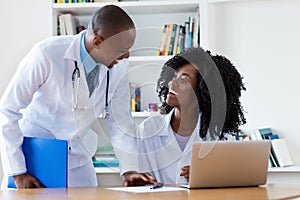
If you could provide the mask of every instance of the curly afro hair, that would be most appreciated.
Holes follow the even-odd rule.
[[[201,117],[199,134],[201,138],[205,138],[209,132],[213,139],[217,136],[221,139],[226,139],[223,134],[227,133],[233,135],[238,132],[239,126],[245,124],[246,120],[244,115],[244,111],[240,101],[241,91],[246,89],[242,80],[243,79],[233,64],[225,57],[221,55],[212,55],[209,51],[205,52],[202,48],[189,48],[171,58],[163,65],[161,73],[157,83],[157,90],[160,101],[162,102],[161,113],[166,114],[170,112],[173,108],[173,107],[167,104],[166,100],[169,89],[168,88],[168,84],[174,76],[174,74],[181,66],[188,64],[193,64],[196,68],[198,72],[197,77],[197,88],[195,92],[198,98],[199,112],[201,113]],[[216,112],[220,112],[223,107],[224,112],[224,118],[220,124],[216,119],[211,119],[212,113],[212,102],[214,102]],[[213,85],[214,91],[210,90],[209,84]],[[212,100],[214,94],[216,101]],[[223,90],[223,95],[221,94]]]

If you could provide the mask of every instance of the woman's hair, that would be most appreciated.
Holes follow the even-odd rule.
[[[240,101],[241,91],[246,89],[242,80],[243,79],[233,64],[226,58],[220,55],[211,55],[209,51],[205,52],[202,48],[189,48],[177,55],[176,55],[170,59],[163,65],[161,73],[157,83],[157,91],[162,105],[161,109],[162,113],[169,113],[173,107],[167,104],[166,100],[169,89],[168,88],[168,84],[174,76],[175,71],[184,65],[191,64],[197,68],[197,87],[195,92],[198,99],[199,110],[201,114],[201,118],[199,134],[201,138],[205,138],[208,132],[213,136],[218,136],[219,134],[220,139],[224,139],[224,134],[226,133],[233,134],[237,132],[240,125],[245,124],[246,120],[244,116],[244,111]],[[212,84],[214,88],[217,88],[214,95],[217,95],[217,104],[222,105],[226,107],[224,124],[223,127],[216,127],[219,123],[211,119],[212,113],[212,104],[211,93],[207,84]],[[222,95],[218,96],[221,92],[217,92],[225,88],[225,94],[222,98]],[[219,105],[216,109],[222,109]],[[219,74],[220,79],[216,74]],[[208,80],[211,83],[207,83]]]

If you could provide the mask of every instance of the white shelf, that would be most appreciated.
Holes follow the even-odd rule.
[[[151,14],[162,13],[195,12],[198,5],[199,5],[199,1],[195,0],[190,0],[186,1],[143,1],[121,2],[114,2],[92,3],[74,3],[70,4],[66,3],[52,3],[52,9],[60,13],[69,12],[73,13],[75,15],[90,15],[95,10],[106,5],[111,4],[117,5],[126,10],[129,14],[133,13],[138,14],[147,14],[147,13]]]
[[[145,63],[149,65],[154,64],[159,64],[160,66],[172,57],[173,56],[130,56],[129,59],[130,66],[137,66],[144,65]]]
[[[237,2],[241,2],[250,1],[254,1],[252,0],[208,0],[208,3],[214,4],[215,3],[222,3]]]
[[[158,112],[132,112],[132,116],[135,118],[140,118],[138,117],[142,118],[145,117],[146,118],[147,117],[160,115],[160,113]]]
[[[133,112],[131,113],[133,118],[146,118],[152,116],[160,115],[160,113],[158,112]],[[102,119],[104,117],[98,116],[98,119]]]
[[[293,172],[298,173],[300,172],[300,166],[289,166],[285,167],[272,167],[268,169],[268,172],[277,172],[275,173],[279,172],[286,173],[288,172],[289,173]]]
[[[96,174],[97,173],[103,173],[101,174],[105,173],[109,174],[110,173],[120,173],[120,169],[116,167],[95,167]]]
[[[139,62],[150,61],[154,61],[158,62],[165,61],[171,58],[173,56],[130,56],[129,58],[129,62]]]

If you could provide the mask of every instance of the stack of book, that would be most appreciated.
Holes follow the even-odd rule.
[[[79,28],[79,23],[78,19],[71,14],[69,13],[65,14],[62,14],[58,16],[59,23],[58,30],[58,34],[61,35],[73,35],[78,33],[77,28],[78,26]]]
[[[119,160],[117,159],[112,147],[99,147],[96,152],[94,156],[93,157],[93,163],[94,167],[119,167]]]
[[[160,38],[160,43],[158,49],[157,55],[161,56],[174,55],[179,53],[183,50],[187,48],[194,47],[198,47],[200,43],[200,28],[199,11],[198,11],[196,16],[194,17],[188,17],[188,19],[183,25],[177,24],[165,24],[163,28],[162,29],[161,37]]]
[[[254,134],[251,135],[251,139],[262,140],[267,139],[271,140],[271,144],[270,163],[270,167],[283,167],[293,165],[293,162],[287,146],[286,141],[285,139],[281,138],[276,134],[273,134],[271,128],[267,127],[268,128],[262,128],[254,130]]]

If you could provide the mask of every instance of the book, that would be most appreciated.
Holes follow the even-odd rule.
[[[170,43],[168,51],[168,55],[173,55],[175,42],[177,29],[177,24],[172,24],[172,29],[171,34]]]
[[[67,184],[68,176],[68,141],[64,140],[30,137],[24,137],[22,148],[25,158],[27,173],[33,176],[47,188],[65,188],[69,185]],[[9,176],[8,181],[8,188],[16,188],[14,180],[12,176]]]
[[[269,136],[273,135],[272,134],[271,128],[262,128],[257,130],[259,131],[259,132],[263,139],[269,139]]]
[[[157,55],[163,56],[164,55],[174,55],[179,53],[183,51],[184,49],[192,47],[198,47],[200,42],[200,18],[199,20],[200,14],[198,9],[195,17],[188,17],[187,21],[182,25],[180,24],[165,24],[163,28],[162,27],[162,32],[160,38],[158,48]]]
[[[280,138],[271,140],[272,148],[276,157],[276,158],[278,162],[279,167],[283,167],[293,165],[293,161],[288,150],[285,139],[278,139]]]
[[[272,128],[266,127],[265,128],[261,128],[257,129],[254,130],[254,135],[250,138],[254,139],[255,138],[256,140],[260,140],[271,139],[269,138],[273,135],[271,129]],[[279,164],[274,151],[273,152],[273,148],[271,148],[270,155],[270,159],[269,164],[270,162],[270,167],[279,167]]]
[[[63,15],[66,31],[66,35],[72,35],[77,34],[76,28],[79,24],[78,20],[71,14],[69,13]]]
[[[270,159],[270,167],[279,167],[279,163],[276,156],[273,147],[272,149],[272,145],[271,144]]]
[[[93,160],[93,166],[96,167],[119,167],[119,160],[117,159],[113,159],[111,160]]]
[[[131,111],[134,112],[140,112],[141,110],[141,92],[140,88],[137,84],[133,83],[130,83],[130,87],[131,101]]]
[[[179,43],[178,41],[179,45],[179,51],[178,49],[176,53],[179,53],[185,49],[185,37],[186,33],[185,30],[186,30],[185,26],[181,25],[180,27],[179,34],[180,35],[179,38]]]
[[[167,29],[167,33],[165,47],[164,55],[166,56],[169,55],[169,52],[171,40],[173,28],[173,24],[168,24]]]
[[[119,167],[119,161],[116,156],[114,152],[112,147],[98,147],[96,152],[94,156],[93,157],[93,163],[94,167]]]
[[[269,136],[273,134],[272,133],[271,128],[267,127],[266,128],[262,128],[256,129],[254,130],[256,139],[259,140],[265,139],[269,139]]]
[[[273,134],[269,136],[270,141],[271,140],[275,139],[279,139],[279,136],[277,134]]]
[[[189,27],[188,29],[188,33],[187,33],[188,35],[187,48],[191,48],[193,45],[193,41],[194,25],[194,19],[193,17],[189,17],[188,20]]]
[[[273,167],[282,167],[286,166],[293,165],[293,162],[287,147],[285,140],[280,138],[279,137],[277,134],[273,134],[271,128],[267,127],[265,128],[260,128],[255,130],[255,135],[256,139],[260,139],[264,140],[266,139],[271,140],[271,145],[270,162],[270,166]]]
[[[59,24],[58,29],[59,35],[66,35],[66,29],[64,17],[63,15],[60,15],[58,16],[59,20]]]
[[[78,26],[79,28],[79,22],[77,18],[71,14],[69,13],[65,14],[62,14],[58,16],[59,26],[59,31],[60,35],[73,35],[78,33],[77,28]]]
[[[197,8],[197,12],[194,20],[194,26],[193,41],[193,47],[198,47],[200,43],[200,15],[199,8]]]
[[[162,29],[162,31],[159,44],[157,55],[160,56],[158,55],[163,55],[164,53],[164,47],[167,29],[167,23]]]
[[[173,50],[172,55],[178,54],[177,53],[177,52],[180,53],[179,36],[180,38],[179,30],[180,32],[180,25],[177,25],[176,28],[175,38]]]
[[[185,27],[185,31],[183,32],[185,32],[184,45],[184,49],[189,48],[188,43],[189,38],[188,40],[189,34],[189,25],[190,27],[189,21],[186,21],[184,27]]]

